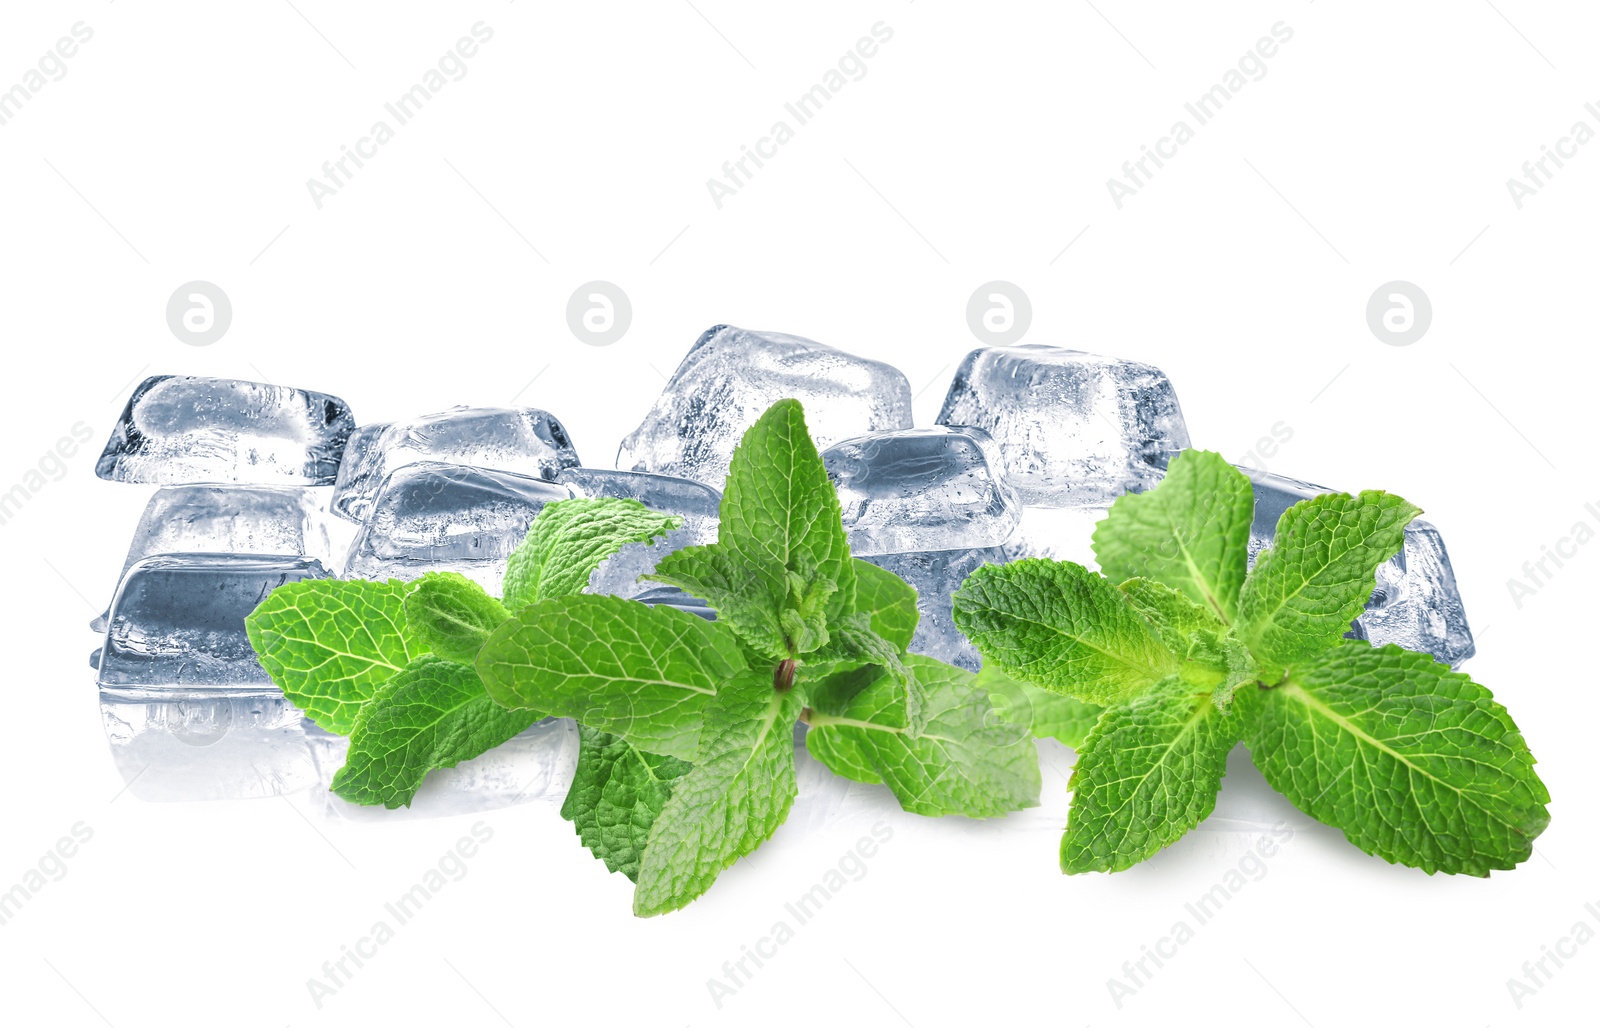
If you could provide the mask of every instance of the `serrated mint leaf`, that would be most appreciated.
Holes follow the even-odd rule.
[[[1534,770],[1534,758],[1513,720],[1487,689],[1426,655],[1390,645],[1378,649],[1363,641],[1344,640],[1294,667],[1282,686],[1241,692],[1239,705],[1252,707],[1253,725],[1246,739],[1254,760],[1270,784],[1311,817],[1338,828],[1360,849],[1393,862],[1435,871],[1485,876],[1492,870],[1513,868],[1530,856],[1533,841],[1548,824],[1548,792]]]
[[[332,779],[332,791],[349,802],[395,808],[408,805],[430,770],[453,767],[499,746],[543,718],[540,712],[502,708],[490,698],[472,667],[429,655],[415,659],[372,696],[355,717],[346,762]]]
[[[706,891],[721,871],[760,846],[785,821],[796,794],[793,729],[802,707],[796,691],[775,692],[768,670],[750,670],[724,685],[705,713],[702,746],[693,769],[678,780],[655,822],[640,862],[633,911],[643,917],[679,909]]]
[[[731,627],[747,646],[771,661],[787,659],[791,650],[781,618],[784,606],[773,599],[766,583],[776,578],[786,578],[786,573],[768,558],[764,562],[771,566],[762,574],[753,573],[736,552],[720,543],[683,548],[665,556],[648,579],[677,587],[711,605],[717,612],[719,621]]]
[[[1135,609],[1152,624],[1164,644],[1175,653],[1185,653],[1196,634],[1208,630],[1214,634],[1222,632],[1225,626],[1215,613],[1177,590],[1150,579],[1134,578],[1122,582],[1118,587],[1127,597]]]
[[[1174,457],[1162,482],[1149,492],[1120,496],[1094,531],[1093,546],[1102,572],[1114,581],[1145,577],[1176,589],[1229,623],[1234,618],[1240,588],[1247,577],[1249,533],[1254,511],[1253,491],[1249,479],[1215,452],[1187,450]]]
[[[684,761],[639,750],[620,737],[579,725],[580,747],[574,778],[559,814],[573,823],[581,841],[612,872],[620,872],[636,882],[645,842],[673,787],[693,766]]]
[[[263,667],[285,696],[323,729],[342,736],[350,733],[357,711],[383,684],[427,650],[408,629],[403,600],[411,585],[394,580],[383,582],[352,580],[319,579],[288,583],[272,591],[245,620],[248,637]]]
[[[1031,558],[1006,564],[981,566],[966,579],[953,597],[953,620],[988,661],[1010,676],[1100,705],[1121,703],[1179,670],[1179,659],[1160,642],[1153,628],[1109,580],[1076,564]]]
[[[546,505],[533,520],[526,537],[509,558],[503,588],[506,606],[514,611],[540,599],[582,593],[596,567],[627,544],[649,541],[680,526],[683,518],[650,510],[637,500],[620,498],[595,498],[558,501]]]
[[[1069,785],[1072,795],[1067,828],[1061,842],[1060,859],[1063,872],[1118,871],[1135,865],[1181,837],[1212,813],[1225,769],[1227,755],[1240,738],[1244,719],[1238,712],[1224,713],[1214,705],[1209,690],[1197,690],[1174,677],[1124,704],[1107,710],[1080,749]]]
[[[733,455],[720,509],[718,544],[729,550],[744,574],[758,577],[781,627],[789,627],[783,611],[795,611],[811,631],[805,639],[786,639],[786,649],[774,657],[796,657],[824,643],[827,635],[814,629],[853,609],[855,602],[855,567],[842,524],[839,500],[814,444],[807,431],[800,402],[788,398],[775,404],[747,431]]]
[[[882,668],[900,697],[912,734],[920,733],[926,721],[927,701],[922,685],[906,664],[904,650],[872,631],[869,614],[860,613],[847,616],[834,625],[829,644],[806,658],[836,672],[854,667],[873,666]]]
[[[998,718],[971,673],[927,657],[909,654],[904,661],[926,695],[926,725],[918,736],[908,730],[903,693],[887,675],[861,692],[837,715],[813,711],[805,745],[811,753],[837,773],[859,781],[885,783],[908,812],[930,816],[956,814],[982,819],[1037,805],[1041,785],[1037,751],[1025,727]]]
[[[431,572],[416,581],[404,601],[407,624],[412,633],[428,650],[448,660],[470,665],[489,634],[510,616],[505,607],[476,583],[455,572]]]
[[[1260,660],[1286,665],[1336,644],[1361,613],[1376,584],[1375,571],[1402,548],[1405,527],[1421,510],[1397,496],[1379,491],[1365,491],[1357,496],[1341,493],[1328,494],[1294,504],[1280,517],[1273,544],[1259,556],[1240,597],[1238,633]]]
[[[1024,682],[1011,678],[990,663],[977,672],[976,685],[986,691],[995,713],[1005,721],[1027,728],[1035,737],[1055,739],[1074,749],[1080,749],[1104,708]]]
[[[868,614],[872,630],[902,651],[909,647],[920,617],[916,590],[897,575],[860,558],[854,558],[856,593],[854,612]]]
[[[693,760],[699,744],[701,720],[719,686],[745,667],[740,649],[727,627],[667,606],[655,606],[611,596],[580,595],[542,600],[525,607],[493,633],[478,655],[476,668],[492,698],[503,706],[539,710],[621,736],[644,751]]]

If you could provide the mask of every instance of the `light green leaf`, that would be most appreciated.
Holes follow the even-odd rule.
[[[1247,570],[1249,533],[1254,511],[1253,491],[1248,478],[1213,451],[1186,450],[1173,459],[1162,482],[1149,492],[1120,496],[1094,531],[1093,546],[1102,572],[1114,581],[1145,577],[1176,589],[1230,623]]]
[[[432,655],[416,658],[377,692],[355,716],[346,763],[332,779],[332,791],[350,802],[389,807],[408,806],[430,770],[450,767],[476,757],[508,741],[544,717],[536,711],[508,710],[492,702],[473,668]]]
[[[745,667],[741,651],[727,627],[667,606],[654,606],[610,596],[578,595],[531,603],[493,633],[478,656],[477,669],[493,699],[504,706],[534,708],[620,736],[644,751],[692,760],[699,744],[701,720],[719,686]]]
[[[583,844],[613,872],[620,872],[636,882],[645,843],[676,782],[692,768],[686,761],[640,751],[622,738],[580,725],[580,748],[574,778],[559,814],[573,823]]]
[[[953,598],[954,621],[990,663],[1009,676],[1102,706],[1123,702],[1177,671],[1180,660],[1163,646],[1151,626],[1110,581],[1076,564],[1031,558],[1002,565],[984,565],[968,576]]]
[[[774,662],[788,657],[790,648],[781,617],[784,608],[772,598],[764,583],[774,577],[782,577],[781,571],[768,568],[769,573],[758,574],[744,564],[737,553],[721,544],[686,547],[665,556],[646,579],[672,585],[710,604],[717,612],[718,620],[730,626],[749,647]],[[819,612],[811,629],[826,632]]]
[[[592,573],[600,564],[627,544],[650,541],[680,526],[683,518],[650,510],[637,500],[620,498],[568,499],[547,504],[534,519],[526,537],[509,558],[503,588],[506,606],[514,611],[540,599],[582,593]]]
[[[1294,504],[1280,518],[1273,544],[1259,556],[1241,594],[1239,633],[1260,661],[1288,665],[1336,644],[1361,612],[1376,585],[1375,570],[1401,550],[1406,526],[1421,510],[1393,494],[1369,490],[1357,496],[1342,493],[1328,494]]]
[[[915,589],[897,575],[860,558],[855,558],[856,594],[854,612],[869,614],[872,630],[903,652],[909,647],[920,617]]]
[[[394,580],[385,582],[321,579],[288,583],[275,589],[245,620],[248,637],[264,669],[286,697],[323,729],[342,736],[350,733],[357,711],[381,686],[427,649],[408,630],[403,602],[410,585]]]
[[[977,672],[976,685],[986,691],[997,715],[1006,721],[1028,728],[1035,737],[1055,739],[1074,749],[1081,748],[1104,708],[1075,699],[1007,676],[994,665],[989,663]]]
[[[415,637],[435,654],[446,659],[470,665],[491,632],[510,617],[505,607],[476,583],[455,572],[431,572],[416,581],[403,602],[408,626]]]
[[[1426,870],[1486,876],[1491,870],[1513,868],[1531,855],[1533,841],[1547,825],[1549,794],[1534,770],[1534,757],[1510,716],[1483,686],[1424,655],[1390,645],[1378,649],[1363,641],[1344,640],[1294,668],[1281,687],[1243,692],[1239,698],[1254,708],[1254,725],[1247,738],[1254,760],[1270,784],[1311,817],[1338,828],[1360,849],[1388,860]]]
[[[1063,872],[1120,871],[1146,859],[1184,835],[1213,812],[1228,754],[1240,737],[1244,718],[1237,712],[1223,713],[1213,704],[1209,689],[1197,690],[1174,677],[1125,704],[1106,710],[1080,751],[1069,785],[1073,794],[1060,854]]]
[[[706,891],[721,871],[760,846],[785,821],[796,794],[793,730],[802,706],[796,691],[775,692],[769,671],[751,669],[725,685],[705,714],[704,742],[694,768],[678,780],[654,824],[641,860],[634,900],[634,913],[646,917],[679,909]]]
[[[868,614],[858,613],[844,618],[834,625],[829,642],[825,647],[807,656],[807,660],[837,673],[866,666],[882,667],[899,696],[912,735],[919,733],[926,722],[927,701],[922,685],[904,662],[904,650],[872,631]]]
[[[1123,582],[1118,588],[1126,595],[1135,609],[1152,624],[1163,643],[1175,653],[1185,653],[1196,634],[1206,630],[1217,635],[1226,627],[1215,613],[1173,588],[1150,579],[1134,578]]]
[[[859,693],[838,715],[812,711],[806,744],[809,751],[838,774],[860,781],[885,783],[908,812],[930,816],[959,814],[982,819],[1037,805],[1041,785],[1037,751],[1025,727],[999,718],[971,673],[927,657],[908,655],[904,661],[927,695],[926,727],[916,736],[908,730],[903,691],[886,675]]]

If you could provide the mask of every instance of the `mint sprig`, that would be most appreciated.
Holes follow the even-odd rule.
[[[1338,828],[1364,851],[1427,871],[1484,875],[1525,861],[1548,820],[1548,796],[1522,734],[1487,689],[1423,654],[1342,638],[1374,589],[1376,570],[1398,552],[1417,507],[1385,492],[1325,495],[1294,505],[1280,518],[1274,543],[1246,574],[1252,491],[1247,478],[1214,452],[1187,451],[1175,458],[1163,483],[1147,493],[1121,497],[1096,529],[1093,546],[1104,576],[1070,563],[1036,560],[979,568],[954,595],[954,621],[985,657],[985,672],[1085,704],[1106,706],[1080,744],[1060,865],[1067,873],[1122,870],[1147,858],[1201,822],[1214,807],[1229,750],[1243,740],[1268,781],[1306,814]],[[1025,692],[1007,689],[1000,710],[1034,712]]]

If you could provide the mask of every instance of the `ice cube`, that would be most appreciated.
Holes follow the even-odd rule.
[[[523,540],[533,519],[547,502],[572,498],[569,488],[540,479],[502,471],[435,462],[410,463],[388,474],[356,534],[344,573],[355,578],[412,580],[430,571],[457,571],[498,595],[508,556]]]
[[[319,561],[303,557],[236,554],[174,554],[145,558],[128,569],[110,608],[109,624],[99,663],[98,682],[101,687],[136,691],[272,689],[271,680],[259,665],[245,633],[244,619],[275,587],[294,581],[329,577]]]
[[[746,430],[777,400],[794,397],[804,405],[807,428],[820,449],[865,432],[911,428],[911,393],[905,376],[889,365],[855,356],[797,336],[718,325],[706,331],[695,343],[640,426],[623,440],[616,463],[619,468],[681,476],[721,488],[732,453]]]
[[[462,465],[552,480],[560,470],[581,463],[564,426],[548,412],[535,408],[475,408],[459,406],[443,412],[383,426],[359,439],[359,454],[340,471],[332,503],[334,512],[358,521],[364,518],[385,478],[404,466],[420,462]]]
[[[1015,492],[999,478],[998,454],[988,436],[979,429],[930,428],[879,432],[847,439],[825,450],[821,456],[837,491],[852,552],[861,556],[928,550],[985,548],[1002,544],[1015,530],[1021,515]]]
[[[363,492],[359,495],[353,487],[356,483],[369,484],[374,488],[382,483],[381,452],[378,445],[380,436],[390,427],[387,421],[357,426],[348,438],[336,478],[330,506],[332,512],[352,520],[359,520],[360,512],[350,510],[353,502],[363,511],[370,504],[371,494]]]
[[[999,446],[1006,478],[1025,504],[1057,507],[1105,503],[1126,491],[1147,488],[1172,457],[1190,444],[1177,398],[1167,377],[1155,366],[1042,345],[980,348],[969,353],[957,371],[937,421],[940,425],[977,427],[989,433]]]
[[[345,402],[328,394],[238,380],[188,376],[154,376],[144,380],[130,398],[95,468],[100,478],[117,481],[168,484],[203,482],[222,483],[332,485],[347,438],[355,425]]]
[[[909,650],[975,671],[981,666],[981,656],[954,624],[952,614],[952,596],[965,578],[984,563],[1005,563],[1006,557],[999,548],[977,548],[876,555],[863,558],[901,577],[917,590],[920,619]]]
[[[716,542],[720,491],[689,479],[645,473],[573,467],[558,474],[556,483],[567,486],[578,497],[632,498],[653,510],[682,517],[684,524],[650,543],[629,543],[601,564],[592,574],[587,592],[671,603],[700,603],[680,591],[638,579],[654,571],[661,558],[684,547]]]
[[[1445,545],[1437,529],[1427,521],[1415,520],[1406,526],[1402,551],[1378,569],[1374,591],[1363,614],[1355,622],[1350,636],[1369,639],[1374,645],[1394,644],[1429,654],[1455,668],[1475,653],[1475,645]],[[1255,496],[1255,512],[1251,531],[1250,558],[1252,565],[1260,552],[1272,542],[1279,517],[1293,504],[1333,490],[1267,472],[1240,467],[1251,479]]]
[[[154,492],[135,530],[122,571],[123,576],[138,561],[148,556],[171,553],[242,553],[314,557],[325,565],[331,563],[329,540],[315,491],[307,487],[221,486],[198,484],[164,487]],[[103,632],[106,626],[106,614],[91,623],[92,631]]]

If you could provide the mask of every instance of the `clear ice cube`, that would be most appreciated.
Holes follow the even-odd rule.
[[[572,498],[568,487],[520,474],[445,463],[410,463],[388,474],[356,534],[344,572],[347,577],[412,580],[430,571],[457,571],[498,595],[509,555],[524,538],[533,519],[547,502]]]
[[[1406,527],[1402,551],[1378,569],[1374,591],[1363,614],[1356,620],[1350,636],[1369,640],[1375,645],[1395,644],[1429,654],[1455,668],[1475,653],[1475,645],[1445,545],[1437,529],[1429,522],[1414,520]],[[1256,499],[1250,545],[1251,564],[1272,541],[1279,517],[1293,504],[1333,490],[1276,474],[1240,467],[1251,479]]]
[[[1000,477],[997,451],[983,430],[938,428],[876,432],[842,441],[823,452],[822,459],[838,493],[852,552],[861,556],[931,550],[987,548],[1003,544],[1016,528],[1022,513],[1014,491]]]
[[[981,656],[955,625],[952,614],[952,596],[965,578],[984,563],[1005,563],[1006,557],[999,548],[983,548],[885,554],[863,557],[868,561],[901,577],[917,590],[920,619],[910,647],[911,651],[975,671],[981,666]]]
[[[246,635],[244,619],[273,589],[288,582],[329,577],[320,562],[305,557],[237,554],[173,554],[146,558],[135,563],[122,580],[110,609],[109,623],[97,670],[100,687],[136,691],[272,689],[271,680],[260,666]]]
[[[579,467],[565,470],[558,475],[556,482],[569,488],[576,497],[598,498],[603,497],[636,499],[649,509],[682,517],[684,524],[650,543],[629,543],[592,572],[588,592],[672,603],[700,603],[678,590],[638,579],[654,571],[661,558],[687,546],[708,544],[716,541],[721,492],[705,484],[672,476]]]
[[[820,449],[862,433],[911,428],[911,392],[904,374],[886,364],[858,357],[800,337],[720,325],[707,330],[695,343],[640,426],[622,441],[616,463],[619,468],[685,477],[721,488],[731,456],[743,434],[775,401],[796,398],[804,405],[807,427]]]
[[[145,379],[132,394],[96,466],[98,477],[114,481],[168,484],[207,482],[218,483],[332,485],[347,438],[355,426],[349,409],[341,399],[324,393],[229,379],[187,376],[155,376]]]
[[[412,420],[374,427],[357,439],[357,451],[340,470],[332,502],[333,512],[357,521],[364,518],[385,478],[406,465],[422,462],[462,465],[550,480],[561,470],[581,463],[565,428],[552,414],[537,408],[475,408],[460,406]]]
[[[1054,347],[1022,345],[974,349],[957,370],[937,421],[940,425],[977,427],[991,434],[1000,449],[1006,478],[1025,504],[1055,507],[1103,503],[1127,491],[1147,488],[1175,455],[1190,443],[1178,400],[1165,374],[1147,364]]]

